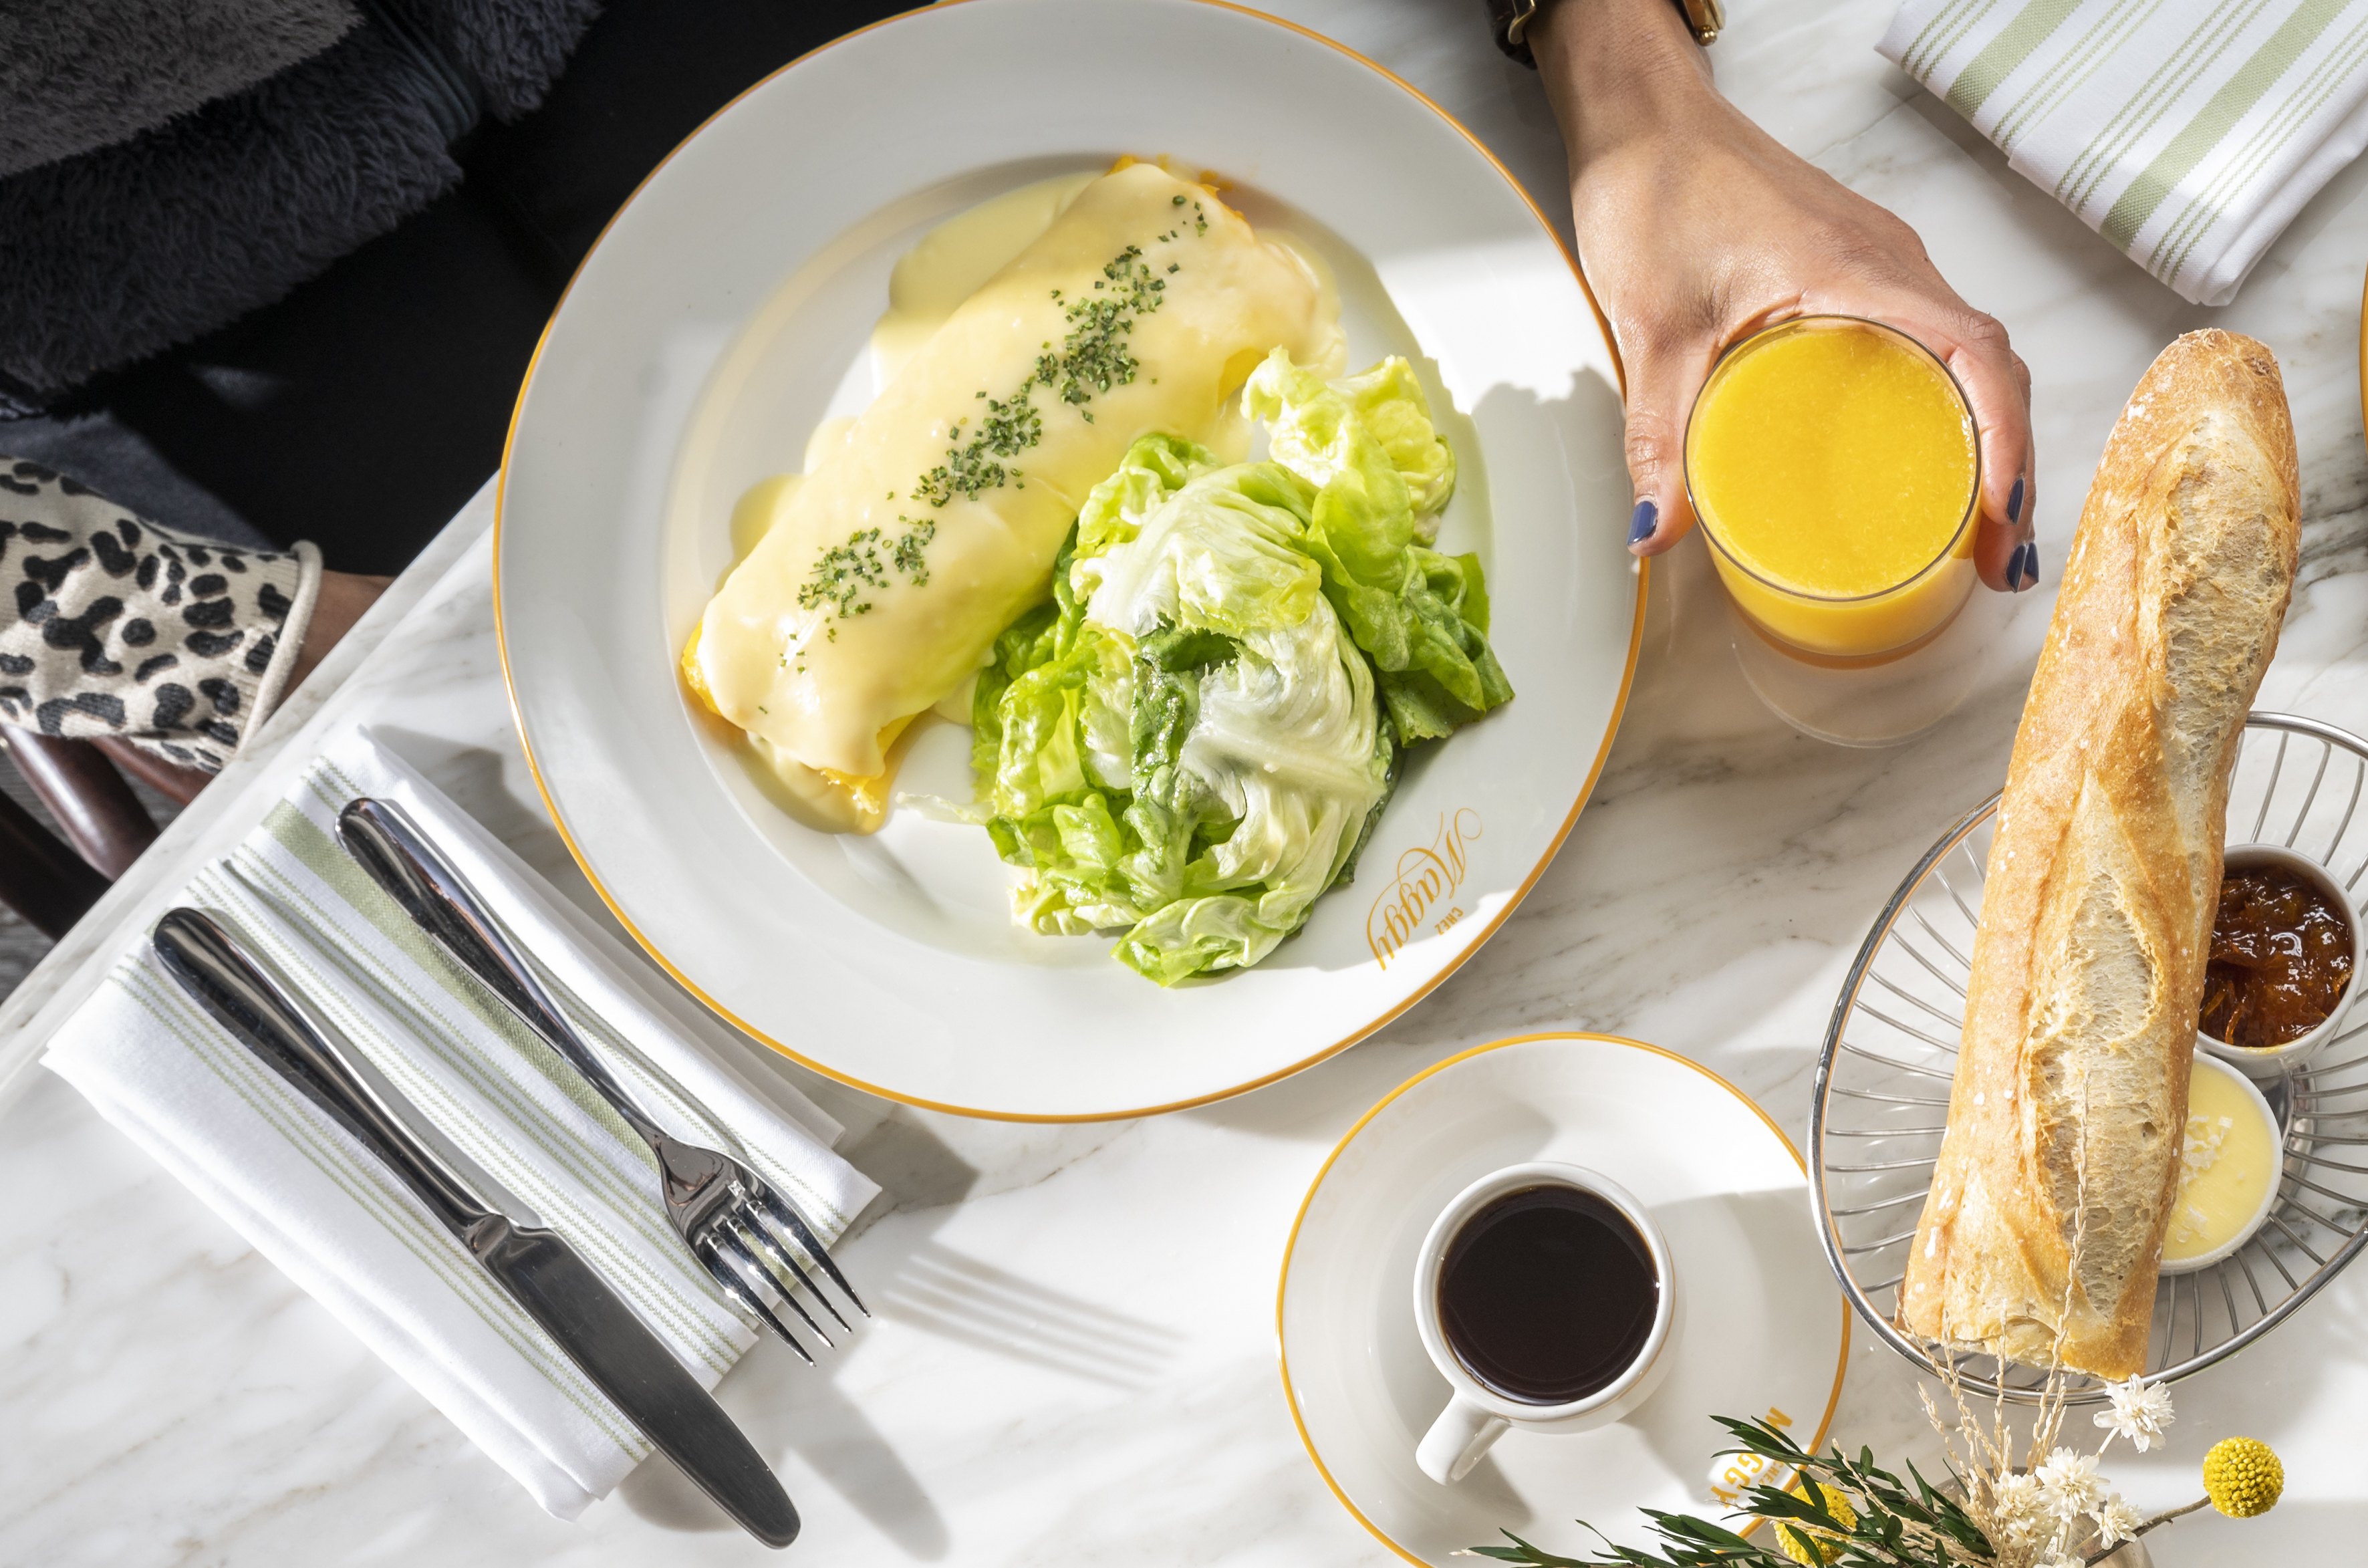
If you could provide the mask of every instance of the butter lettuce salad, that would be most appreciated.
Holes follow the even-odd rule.
[[[1442,738],[1514,696],[1487,642],[1488,598],[1479,560],[1429,548],[1454,485],[1455,460],[1407,363],[1394,357],[1360,374],[1327,382],[1277,348],[1249,378],[1244,409],[1268,429],[1269,459],[1227,466],[1190,441],[1156,433],[1134,442],[1118,471],[1093,490],[1055,566],[1053,597],[1003,631],[973,690],[975,804],[961,815],[984,825],[1002,858],[1026,872],[1013,892],[1015,918],[1045,935],[1124,928],[1114,956],[1159,984],[1257,963],[1305,921],[1316,898],[1347,881],[1393,790],[1407,748]]]

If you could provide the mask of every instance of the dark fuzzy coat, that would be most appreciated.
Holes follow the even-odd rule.
[[[97,0],[99,9],[214,14],[247,29],[249,48],[198,51],[185,74],[165,74],[160,104],[253,66],[325,31],[332,42],[240,89],[174,112],[130,134],[0,178],[0,401],[36,409],[99,372],[191,339],[270,301],[425,205],[461,177],[448,148],[481,113],[511,119],[535,107],[598,8],[599,0],[368,0],[361,16],[344,5],[306,7],[275,0]],[[98,110],[154,51],[120,33],[112,67],[102,51],[79,65],[85,86],[45,133],[59,147],[105,136]],[[0,0],[0,57],[28,30],[40,0]],[[0,146],[38,147],[42,137],[27,131]],[[108,40],[77,34],[87,48]]]

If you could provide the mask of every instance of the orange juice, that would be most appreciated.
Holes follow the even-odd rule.
[[[1893,329],[1851,318],[1813,317],[1781,324],[1748,339],[1722,359],[1695,402],[1685,438],[1686,483],[1722,579],[1744,614],[1773,640],[1818,662],[1858,663],[1894,655],[1934,633],[1952,618],[1973,586],[1973,521],[1981,472],[1970,406],[1949,371],[1922,346]]]

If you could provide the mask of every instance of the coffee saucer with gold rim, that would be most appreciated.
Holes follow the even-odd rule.
[[[1711,1072],[1651,1045],[1593,1034],[1543,1034],[1485,1045],[1438,1064],[1392,1091],[1349,1132],[1318,1174],[1291,1233],[1279,1288],[1278,1321],[1285,1391],[1308,1452],[1335,1494],[1367,1528],[1406,1561],[1449,1568],[1452,1551],[1502,1541],[1505,1528],[1548,1550],[1577,1555],[1599,1544],[1575,1521],[1586,1519],[1624,1543],[1643,1541],[1639,1506],[1721,1516],[1731,1505],[1713,1495],[1713,1455],[1727,1440],[1711,1415],[1767,1416],[1810,1448],[1821,1444],[1841,1389],[1849,1312],[1824,1266],[1809,1210],[1805,1165],[1784,1134],[1743,1094]],[[1602,1173],[1635,1195],[1668,1239],[1679,1302],[1668,1374],[1647,1403],[1615,1425],[1572,1435],[1510,1430],[1460,1483],[1440,1485],[1416,1468],[1416,1447],[1451,1392],[1423,1350],[1407,1297],[1418,1249],[1431,1221],[1473,1179],[1505,1165],[1559,1160]]]

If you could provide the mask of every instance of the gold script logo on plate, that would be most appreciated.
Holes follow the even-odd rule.
[[[1435,837],[1429,846],[1410,847],[1401,853],[1395,869],[1395,881],[1381,891],[1369,911],[1366,926],[1369,946],[1378,964],[1386,970],[1389,960],[1426,928],[1443,935],[1463,917],[1464,910],[1452,901],[1465,879],[1468,867],[1467,846],[1483,835],[1481,818],[1472,808],[1460,808],[1452,814],[1442,812]]]

